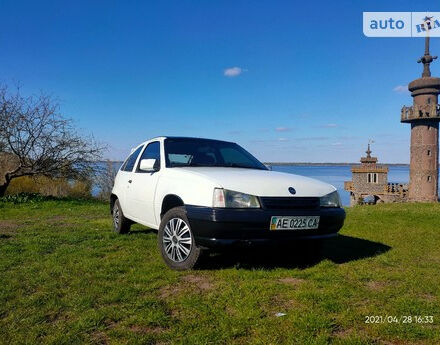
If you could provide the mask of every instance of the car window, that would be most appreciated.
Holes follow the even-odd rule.
[[[174,163],[181,164],[185,164],[189,163],[193,156],[192,155],[184,154],[169,154],[168,156],[170,161]]]
[[[126,161],[121,168],[122,171],[126,171],[131,172],[133,169],[137,158],[139,154],[144,146],[143,145],[138,148],[128,157]]]
[[[139,160],[136,172],[145,172],[141,170],[140,169],[140,164],[141,160],[146,159],[156,159],[156,163],[155,165],[159,170],[160,168],[160,143],[156,141],[149,144],[147,146],[143,152]]]

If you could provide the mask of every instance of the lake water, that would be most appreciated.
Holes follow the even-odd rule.
[[[311,166],[307,165],[287,166],[274,166],[271,168],[276,171],[301,175],[317,179],[331,184],[337,188],[340,194],[344,206],[349,206],[350,203],[349,192],[344,190],[344,181],[350,181],[352,178],[350,167],[345,165],[337,166],[332,165],[324,166]],[[401,183],[408,183],[409,179],[409,166],[389,166],[388,182]]]
[[[349,206],[349,193],[344,190],[344,181],[352,180],[350,166],[343,165],[339,166],[330,165],[326,166],[294,165],[296,166],[282,166],[272,165],[272,169],[276,171],[301,175],[317,179],[334,185],[338,190],[341,196],[342,201],[345,206]],[[408,183],[409,179],[409,166],[389,166],[388,181],[398,183]],[[120,168],[121,162],[114,162],[113,165],[116,170]],[[98,194],[96,188],[94,188],[94,194]]]

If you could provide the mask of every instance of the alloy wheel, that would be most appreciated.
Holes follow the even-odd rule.
[[[114,227],[117,231],[119,225],[120,217],[119,212],[119,208],[117,207],[115,207],[113,211],[113,221]]]
[[[169,220],[164,229],[163,237],[162,242],[165,252],[168,258],[175,262],[182,262],[186,260],[191,253],[192,243],[192,237],[191,232],[189,227],[185,221],[179,218],[173,218]]]

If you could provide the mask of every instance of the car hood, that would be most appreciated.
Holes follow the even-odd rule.
[[[179,168],[174,168],[206,178],[226,189],[258,196],[293,196],[289,191],[290,186],[296,190],[295,196],[321,197],[336,190],[333,186],[324,182],[314,179],[298,175],[265,170],[252,169],[213,167],[183,167]]]

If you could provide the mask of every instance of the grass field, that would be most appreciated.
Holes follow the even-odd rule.
[[[137,225],[129,235],[113,234],[107,204],[91,201],[45,201],[32,204],[0,203],[0,343],[101,344],[123,343],[130,344],[362,344],[440,344],[440,205],[420,204],[397,204],[357,207],[348,210],[347,220],[340,236],[327,242],[320,257],[307,254],[295,247],[287,256],[274,249],[247,250],[213,255],[205,260],[202,269],[188,272],[173,272],[163,264],[156,246],[156,233]],[[364,323],[368,315],[395,316],[391,323]],[[433,323],[425,323],[414,316],[433,316]],[[277,318],[276,313],[286,314]]]

